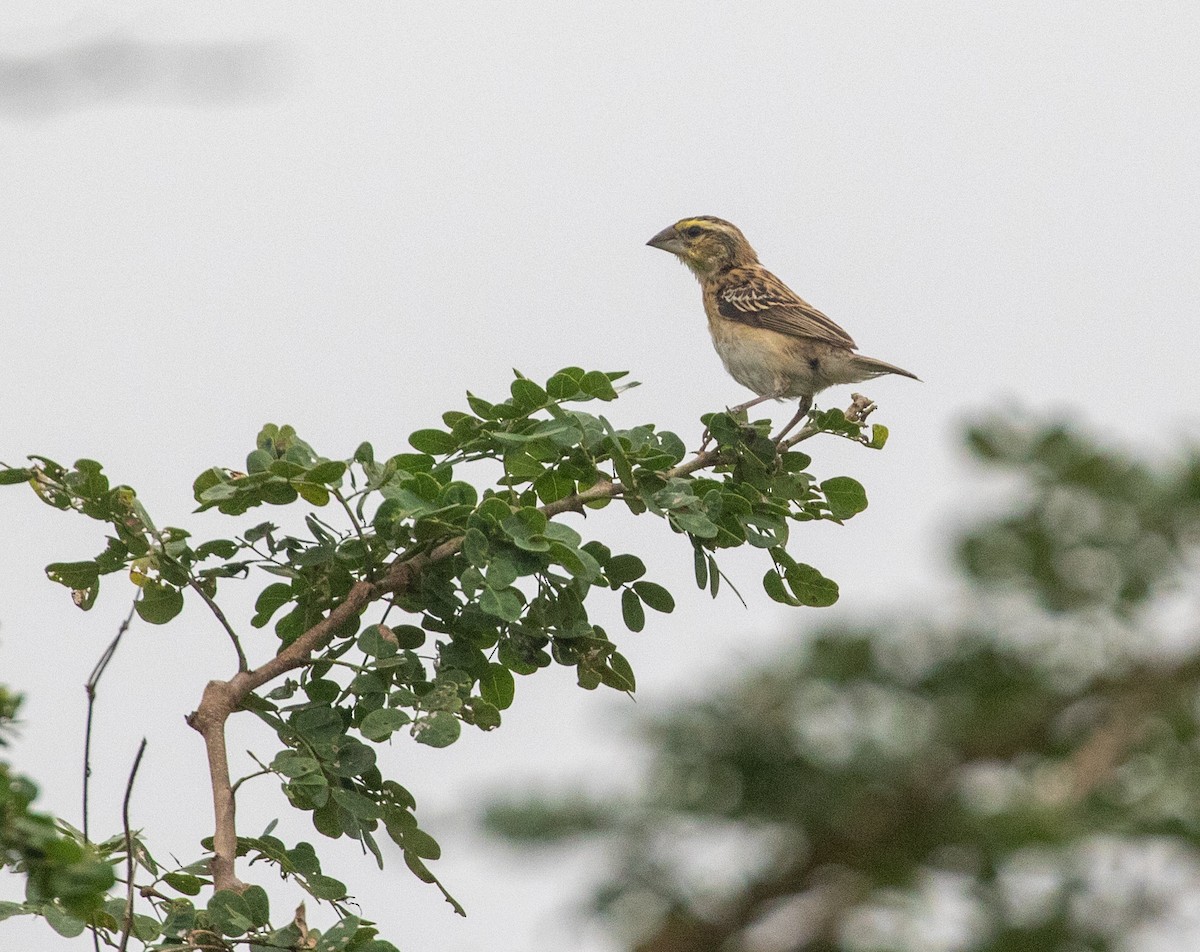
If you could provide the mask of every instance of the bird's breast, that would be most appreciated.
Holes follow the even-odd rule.
[[[729,374],[739,383],[759,395],[775,394],[787,398],[813,395],[840,381],[842,365],[852,353],[809,338],[800,338],[718,317],[709,317],[709,327],[715,348]]]

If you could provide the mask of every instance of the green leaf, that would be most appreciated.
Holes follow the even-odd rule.
[[[525,507],[504,520],[501,527],[515,545],[522,549],[532,552],[546,552],[551,547],[545,536],[547,525],[547,517],[535,509]]]
[[[580,390],[593,397],[606,401],[617,399],[617,393],[607,375],[598,371],[591,371],[584,374],[579,383]]]
[[[580,393],[579,381],[583,378],[583,371],[579,368],[567,368],[553,375],[547,382],[546,390],[550,398],[556,400],[564,400],[574,397]]]
[[[446,455],[455,451],[458,447],[453,437],[449,434],[437,429],[422,429],[410,434],[409,443],[420,452],[435,456]]]
[[[694,550],[694,570],[696,582],[699,589],[703,590],[708,585],[708,580],[707,555],[701,547],[695,545]]]
[[[605,673],[604,682],[609,686],[621,691],[632,692],[636,689],[636,682],[632,668],[626,658],[619,653],[613,651],[608,660],[608,666]]]
[[[292,585],[280,582],[269,585],[260,593],[255,603],[256,614],[251,621],[252,626],[260,628],[266,625],[278,609],[291,601],[293,596]]]
[[[645,575],[646,571],[645,565],[641,559],[635,555],[629,554],[620,554],[612,557],[604,567],[605,574],[612,585],[617,586],[635,581]]]
[[[268,895],[263,887],[257,885],[253,885],[246,889],[242,896],[249,908],[251,919],[255,927],[260,928],[266,925],[269,921],[269,900]]]
[[[479,679],[480,696],[499,710],[507,709],[512,703],[515,693],[515,682],[512,674],[503,664],[489,663],[488,667]]]
[[[0,470],[0,485],[9,485],[27,482],[34,476],[34,470],[26,468],[4,468]]]
[[[374,742],[380,742],[388,739],[392,733],[409,723],[411,717],[405,712],[389,708],[383,708],[370,712],[363,720],[359,729],[363,736]]]
[[[545,472],[544,466],[523,447],[519,446],[507,451],[504,456],[504,467],[507,475],[519,481],[536,480]]]
[[[788,583],[793,593],[800,603],[812,607],[826,607],[835,603],[839,596],[839,590],[836,582],[824,576],[812,566],[800,563],[787,567],[786,574]]]
[[[138,615],[145,621],[152,624],[165,624],[178,615],[183,610],[184,600],[182,593],[174,587],[158,582],[150,582],[141,589],[141,596],[135,605]]]
[[[405,832],[403,839],[403,846],[406,852],[411,852],[423,859],[438,860],[441,855],[441,848],[434,838],[424,831],[418,828],[414,828]]]
[[[520,598],[515,590],[510,588],[497,591],[490,588],[485,588],[480,596],[479,605],[480,609],[489,614],[510,622],[515,622],[521,617],[523,606]]]
[[[547,394],[540,386],[531,380],[524,378],[517,378],[510,386],[514,405],[524,414],[529,414],[546,405],[548,399]]]
[[[572,547],[562,542],[552,541],[550,551],[551,559],[566,568],[573,576],[591,581],[595,580],[599,577],[600,571],[599,565],[589,553],[581,549]]]
[[[223,935],[233,937],[241,935],[254,927],[254,919],[249,905],[241,894],[230,890],[219,890],[211,897],[207,906],[207,912],[215,928]]]
[[[831,514],[834,519],[841,520],[847,519],[866,509],[868,504],[865,490],[859,482],[851,477],[841,476],[826,480],[819,485],[829,505]]]
[[[81,934],[86,927],[85,922],[65,912],[57,906],[50,904],[46,904],[40,910],[48,925],[60,935],[66,938],[73,938]]]
[[[623,618],[626,626],[630,631],[641,632],[645,626],[645,613],[641,601],[633,590],[627,588],[622,591],[621,601]]]
[[[271,768],[290,778],[299,777],[320,772],[320,763],[313,757],[289,749],[278,752],[271,762]]]
[[[304,690],[310,701],[319,704],[331,704],[337,699],[341,692],[341,687],[337,682],[326,679],[316,679],[308,682],[304,685]]]
[[[329,504],[331,496],[328,490],[323,486],[304,481],[298,480],[293,482],[293,487],[300,497],[312,505],[322,507]]]
[[[380,818],[382,814],[379,805],[371,798],[355,790],[334,786],[330,791],[333,799],[337,804],[357,819],[371,820]]]
[[[633,584],[633,589],[644,603],[656,611],[664,613],[674,612],[675,604],[673,597],[668,590],[659,584],[647,581],[640,581]]]
[[[882,424],[872,424],[871,439],[865,445],[875,449],[882,449],[886,444],[889,434],[888,428]]]
[[[717,526],[704,513],[673,511],[669,514],[670,522],[681,530],[701,539],[708,539],[716,537],[719,531]]]
[[[326,460],[311,468],[305,475],[305,479],[311,482],[329,484],[338,483],[348,468],[344,462],[336,460]]]
[[[516,581],[519,576],[518,568],[511,558],[503,554],[496,554],[488,564],[485,575],[485,582],[488,588],[499,591],[509,587]]]
[[[322,933],[313,948],[313,952],[345,952],[350,949],[360,928],[361,920],[353,916],[347,916]]]
[[[206,560],[211,554],[223,559],[228,559],[237,553],[240,547],[235,541],[224,539],[214,539],[197,546],[194,551],[197,561]]]
[[[46,574],[53,581],[72,589],[87,589],[95,585],[99,578],[99,567],[96,562],[90,561],[54,563],[46,566]]]
[[[544,526],[543,533],[547,538],[561,542],[571,548],[579,548],[582,541],[580,534],[569,526],[562,522],[549,521]]]
[[[382,659],[386,659],[396,656],[398,648],[394,632],[384,624],[370,624],[365,627],[356,642],[357,646],[364,654]]]
[[[494,405],[476,396],[468,391],[467,394],[467,401],[473,412],[485,420],[496,420],[495,409]]]
[[[787,592],[782,578],[776,569],[769,569],[762,580],[764,589],[771,599],[780,603],[792,606],[799,606],[800,602],[794,598]]]
[[[544,503],[556,502],[569,496],[575,491],[575,481],[556,470],[547,470],[535,479],[533,485],[539,499]]]
[[[307,883],[309,892],[316,898],[328,901],[339,901],[346,898],[347,890],[344,884],[335,878],[319,874],[308,876]]]
[[[480,729],[487,731],[499,727],[501,723],[500,711],[496,706],[481,698],[477,697],[469,700],[465,708],[471,716],[470,722]]]
[[[780,458],[783,470],[788,473],[795,473],[802,472],[808,469],[812,462],[811,457],[801,452],[792,450],[781,454]]]
[[[358,777],[375,768],[376,755],[373,749],[354,738],[347,736],[343,736],[335,741],[335,759],[327,765],[332,772],[343,778]]]
[[[172,888],[184,895],[191,896],[199,895],[205,882],[198,877],[190,874],[179,872],[167,873],[163,878],[164,882]]]
[[[447,711],[435,711],[428,718],[418,722],[415,727],[415,739],[419,743],[436,748],[444,748],[455,742],[461,734],[461,723],[459,719]]]
[[[482,568],[487,564],[489,549],[486,535],[478,528],[473,527],[468,529],[464,535],[462,547],[463,555],[471,565]]]
[[[402,649],[415,649],[423,646],[427,636],[425,630],[413,625],[400,625],[391,630],[396,637],[398,647]]]

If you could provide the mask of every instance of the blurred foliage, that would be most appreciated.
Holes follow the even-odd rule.
[[[1200,874],[1200,630],[1166,631],[1167,605],[1196,594],[1196,555],[1200,540],[1200,455],[1160,461],[1102,447],[1070,427],[993,421],[971,428],[967,442],[977,460],[1008,477],[1008,502],[969,528],[956,547],[966,589],[956,617],[940,602],[929,614],[855,629],[825,630],[728,685],[644,724],[652,761],[645,789],[630,798],[519,798],[493,807],[485,819],[490,829],[514,842],[567,844],[597,837],[608,854],[608,875],[597,889],[594,908],[637,952],[966,952],[1069,952],[1138,949],[1140,938],[1158,934],[1158,949],[1195,947],[1180,935]]]
[[[14,772],[9,764],[0,761],[0,867],[11,866],[27,875],[26,903],[0,902],[0,920],[19,914],[41,914],[56,930],[66,929],[69,935],[79,917],[89,915],[99,907],[106,892],[115,883],[112,868],[77,832],[49,815],[30,809],[37,795],[37,788],[31,780]],[[0,747],[6,746],[22,699],[0,685]]]

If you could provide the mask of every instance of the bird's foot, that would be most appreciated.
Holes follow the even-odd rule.
[[[784,439],[791,430],[799,423],[806,418],[812,406],[812,396],[804,396],[800,398],[797,412],[795,415],[772,440],[782,451],[788,447],[784,444]]]

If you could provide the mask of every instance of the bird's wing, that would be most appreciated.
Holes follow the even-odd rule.
[[[850,336],[827,316],[804,301],[775,276],[761,269],[733,269],[716,292],[718,312],[727,319],[797,337],[810,338],[853,349],[856,345]]]

